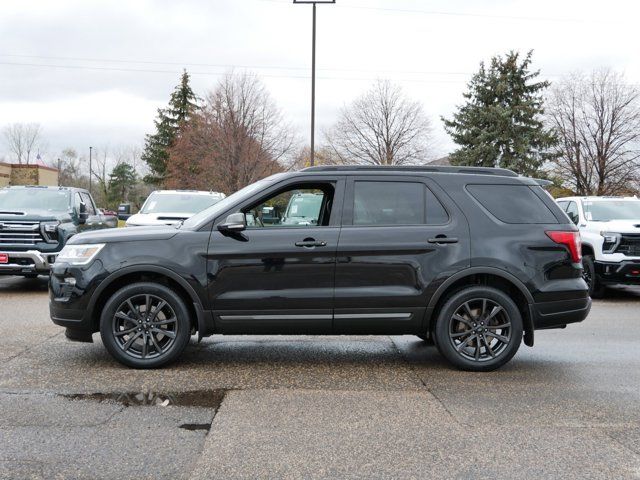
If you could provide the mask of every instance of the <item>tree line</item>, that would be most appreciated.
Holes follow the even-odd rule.
[[[482,63],[467,85],[462,102],[450,117],[440,119],[457,148],[446,159],[454,165],[510,168],[520,174],[553,180],[555,191],[582,195],[612,195],[637,193],[640,183],[640,88],[626,81],[624,74],[605,69],[572,74],[552,83],[539,79],[540,71],[532,68],[532,51],[522,54],[512,51]],[[247,72],[231,72],[223,76],[213,89],[200,98],[191,88],[189,74],[184,71],[166,106],[158,110],[154,132],[146,136],[144,148],[110,152],[98,149],[94,158],[93,181],[103,205],[114,206],[119,201],[144,198],[151,188],[214,190],[229,193],[270,174],[308,166],[310,149],[302,145],[292,124],[286,120],[259,77]],[[339,111],[335,124],[324,131],[315,155],[317,164],[354,164],[387,165],[427,164],[434,160],[434,140],[433,125],[421,102],[409,98],[400,86],[386,80],[378,80],[364,93]],[[32,162],[41,134],[40,126],[13,124],[3,130],[6,147],[20,164]],[[67,150],[58,157],[61,184],[88,186],[88,172],[81,166],[87,161],[72,150]]]
[[[509,168],[520,174],[553,180],[556,190],[585,195],[635,194],[639,186],[638,164],[640,159],[640,89],[626,81],[623,74],[600,68],[588,74],[575,73],[553,84],[539,79],[540,71],[532,69],[532,53],[511,52],[494,57],[473,75],[463,95],[464,101],[449,118],[442,118],[445,129],[457,147],[448,157],[450,164]],[[309,165],[309,149],[300,145],[293,128],[285,119],[258,77],[248,73],[228,73],[202,100],[192,92],[186,70],[166,109],[159,110],[155,133],[147,136],[143,158],[151,169],[146,181],[170,188],[212,189],[230,193],[266,175]],[[341,109],[336,124],[323,132],[323,140],[315,153],[318,164],[360,164],[383,165],[427,164],[433,161],[433,125],[420,102],[410,99],[399,86],[385,80],[378,80],[365,93]]]

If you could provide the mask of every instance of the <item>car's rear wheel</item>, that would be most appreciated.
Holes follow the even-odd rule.
[[[516,304],[507,294],[495,288],[483,286],[471,286],[455,293],[446,300],[440,311],[436,322],[435,333],[436,346],[445,358],[458,368],[471,371],[489,371],[497,369],[506,363],[515,355],[522,341],[523,329],[522,317]]]
[[[603,298],[605,291],[605,287],[600,283],[596,273],[595,268],[594,257],[590,255],[585,255],[582,260],[583,272],[583,278],[587,284],[589,291],[589,295],[593,298]]]
[[[114,358],[125,365],[136,368],[154,368],[166,365],[172,362],[184,351],[191,335],[189,312],[182,298],[170,288],[160,284],[147,282],[128,285],[115,293],[107,302],[101,315],[100,332],[104,345]]]

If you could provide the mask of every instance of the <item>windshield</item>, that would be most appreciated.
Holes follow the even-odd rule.
[[[31,210],[37,210],[53,212],[68,212],[70,209],[69,191],[65,190],[54,190],[34,188],[14,189],[0,189],[0,211],[5,212],[23,212]]]
[[[290,218],[313,218],[317,219],[320,208],[323,198],[323,194],[310,194],[293,196],[289,203],[285,217]]]
[[[221,200],[214,205],[207,209],[202,211],[186,220],[182,225],[186,228],[192,228],[209,219],[216,216],[243,198],[250,196],[272,182],[274,177],[272,176],[267,179],[261,180],[255,183],[251,184]]]
[[[602,200],[593,202],[589,201],[582,202],[587,220],[594,221],[600,221],[604,222],[614,220],[640,220],[640,200],[636,201],[632,200]]]
[[[166,194],[152,193],[143,206],[140,213],[144,214],[161,213],[187,213],[191,214],[199,212],[206,209],[220,201],[220,197],[211,195],[184,193]]]

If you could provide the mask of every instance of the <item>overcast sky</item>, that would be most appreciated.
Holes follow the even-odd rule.
[[[232,68],[259,73],[285,116],[296,126],[301,140],[308,143],[310,87],[311,5],[293,5],[290,0],[154,0],[2,0],[0,24],[0,127],[12,122],[36,122],[42,125],[48,145],[45,158],[50,161],[65,146],[87,151],[89,146],[142,144],[145,133],[152,131],[156,109],[165,105],[183,66],[191,73],[195,92],[201,95],[213,87],[222,74]],[[388,78],[400,84],[409,96],[423,103],[435,126],[439,156],[454,148],[441,126],[440,115],[449,116],[461,100],[466,83],[481,61],[509,50],[534,50],[534,66],[551,82],[574,70],[585,70],[605,66],[625,72],[629,83],[640,83],[640,46],[637,23],[640,16],[640,1],[514,0],[337,0],[337,4],[318,6],[318,67],[317,104],[318,131],[332,124],[340,107],[367,89],[376,78]],[[0,142],[0,159],[7,147]]]

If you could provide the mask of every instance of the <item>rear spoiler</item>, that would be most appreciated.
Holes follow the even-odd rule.
[[[540,186],[544,188],[548,187],[554,184],[553,183],[553,182],[549,180],[545,179],[541,179],[533,178],[534,181]]]

